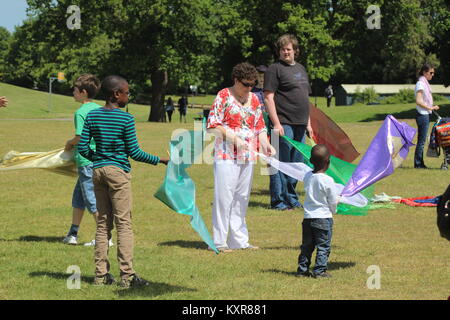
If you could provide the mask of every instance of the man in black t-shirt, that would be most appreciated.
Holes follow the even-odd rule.
[[[283,162],[301,162],[303,158],[300,153],[285,140],[277,136],[276,131],[281,136],[285,135],[297,141],[303,142],[306,129],[312,135],[312,131],[309,120],[309,96],[311,89],[308,76],[304,67],[295,61],[299,54],[298,41],[293,35],[286,34],[280,37],[277,42],[277,47],[279,55],[279,60],[270,66],[265,74],[264,83],[265,104],[273,126],[272,145],[278,145],[273,139],[279,139],[279,160]],[[301,207],[295,188],[298,181],[280,172],[271,175],[270,187],[271,197],[271,208],[279,210],[291,210],[295,208]]]

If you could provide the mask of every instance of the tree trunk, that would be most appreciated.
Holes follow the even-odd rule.
[[[157,70],[151,74],[152,88],[151,109],[148,120],[150,122],[161,122],[164,118],[165,113],[164,104],[164,99],[167,86],[168,82],[168,75],[166,70]]]

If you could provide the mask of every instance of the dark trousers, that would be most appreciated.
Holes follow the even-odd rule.
[[[414,158],[414,167],[421,167],[425,166],[423,158],[423,153],[428,133],[429,124],[430,118],[429,114],[422,115],[417,112],[416,115],[416,121],[418,128],[418,137]]]
[[[168,118],[169,122],[171,122],[171,118],[172,118],[173,111],[167,111]]]
[[[271,208],[281,210],[288,208],[298,207],[301,206],[296,191],[297,180],[279,171],[271,176],[270,177]],[[300,152],[295,149],[292,145],[283,138],[279,137],[279,150],[276,151],[279,156],[279,160],[283,162],[303,162],[303,157]],[[306,126],[304,125],[286,125],[282,124],[286,136],[297,141],[304,142]],[[272,134],[272,139],[277,139],[278,135]]]
[[[330,107],[331,106],[332,98],[333,97],[327,97],[327,107]]]
[[[333,218],[325,218],[321,219],[304,219],[302,223],[302,239],[301,252],[298,258],[298,266],[297,273],[304,273],[308,271],[311,263],[312,254],[315,248],[317,249],[315,265],[313,269],[313,274],[319,274],[327,271],[328,258],[331,250],[331,243],[333,224]]]

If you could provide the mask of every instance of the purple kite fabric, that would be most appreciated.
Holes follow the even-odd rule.
[[[352,176],[342,191],[342,196],[351,196],[357,193],[385,177],[391,175],[394,171],[403,161],[407,157],[410,147],[414,145],[412,142],[417,130],[404,122],[400,122],[391,115],[388,115],[385,120],[354,172]]]

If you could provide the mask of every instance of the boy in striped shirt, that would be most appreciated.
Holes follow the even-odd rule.
[[[131,211],[132,203],[130,165],[128,157],[136,161],[144,162],[155,165],[159,163],[167,164],[169,160],[148,154],[140,149],[138,144],[133,116],[121,110],[128,103],[129,87],[126,80],[118,76],[109,76],[102,81],[102,90],[106,98],[105,106],[92,111],[87,116],[78,148],[80,154],[93,162],[94,171],[93,180],[97,200],[98,218],[95,251],[95,261],[96,267],[94,284],[99,285],[115,283],[114,277],[109,273],[108,248],[108,242],[115,221],[117,230],[118,258],[121,280],[119,285],[123,287],[147,286],[149,282],[139,277],[133,269],[133,237],[131,217]],[[96,143],[96,151],[92,150],[88,145],[92,137]]]

